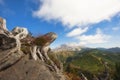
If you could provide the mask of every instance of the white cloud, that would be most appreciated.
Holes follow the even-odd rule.
[[[87,27],[83,29],[79,27],[74,29],[65,36],[70,37],[72,37],[80,35],[84,33],[88,30],[88,27]]]
[[[109,42],[107,41],[111,38],[109,37],[111,36],[103,34],[101,30],[99,29],[98,28],[95,35],[83,35],[75,37],[77,39],[81,42],[85,44],[85,43],[88,44],[97,44],[104,43]]]
[[[81,26],[91,24],[97,23],[104,20],[110,20],[112,16],[116,15],[119,11],[120,13],[120,0],[40,0],[42,4],[40,6],[38,10],[33,12],[33,15],[37,17],[41,18],[48,21],[51,20],[53,20],[57,21],[62,22],[63,25],[66,25],[71,28],[77,26]]]
[[[65,45],[72,47],[76,47],[81,46],[86,44],[79,42],[81,43],[72,42],[70,43],[66,43]]]
[[[120,27],[113,27],[112,29],[113,31],[117,31],[120,30]]]
[[[78,42],[72,42],[67,44],[74,47],[81,46],[82,48],[82,46],[86,47],[84,46],[88,44],[87,43],[82,41]]]

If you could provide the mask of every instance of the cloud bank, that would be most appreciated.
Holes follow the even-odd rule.
[[[77,46],[84,46],[90,44],[88,45],[97,44],[101,44],[109,42],[109,41],[111,38],[111,36],[109,35],[104,34],[101,30],[101,29],[98,28],[96,31],[96,33],[91,35],[85,35],[83,34],[75,36],[70,36],[73,38],[77,40],[79,42],[75,42],[67,43],[66,44],[71,46],[71,45],[76,47]]]
[[[46,21],[50,21],[52,20],[58,22],[60,22],[69,29],[73,29],[68,33],[67,32],[66,37],[71,37],[79,41],[78,43],[70,43],[73,45],[77,45],[94,44],[99,44],[108,42],[111,36],[105,34],[99,29],[97,29],[95,34],[93,35],[85,35],[84,33],[88,31],[90,23],[91,24],[96,24],[104,20],[106,20],[110,21],[111,19],[111,18],[120,13],[120,0],[40,0],[41,4],[39,7],[39,9],[33,12],[33,16],[44,20]],[[114,28],[113,30],[118,30],[118,28]]]
[[[120,0],[40,0],[42,4],[40,6],[38,10],[33,12],[33,15],[37,17],[41,18],[47,21],[52,20],[59,21],[57,22],[62,22],[63,25],[67,25],[66,26],[71,28],[77,26],[81,26],[91,24],[97,23],[104,20],[110,20],[112,16],[116,15],[119,11],[120,13]]]
[[[112,30],[115,31],[119,31],[120,29],[120,27],[113,27]]]
[[[72,30],[72,31],[67,34],[67,37],[72,37],[80,35],[84,33],[88,30],[88,27],[87,27],[83,29],[79,27],[80,28],[76,28]]]
[[[86,35],[76,36],[75,38],[79,40],[81,43],[88,44],[99,44],[108,42],[108,40],[109,40],[111,36],[103,34],[103,33],[99,28],[96,30],[96,34],[92,35]]]

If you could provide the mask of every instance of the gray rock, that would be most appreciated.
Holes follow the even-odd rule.
[[[0,73],[0,80],[57,80],[57,77],[54,77],[54,75],[49,70],[44,63],[39,60],[36,61],[32,59],[30,61],[29,56],[30,55],[27,55],[25,56],[19,61],[14,65],[7,69],[1,72]]]

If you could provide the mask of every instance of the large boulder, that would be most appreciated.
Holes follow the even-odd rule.
[[[58,75],[58,77],[47,68],[45,63],[39,60],[36,61],[32,59],[29,59],[29,55],[25,55],[21,60],[14,65],[7,69],[1,72],[0,73],[0,80],[60,80],[59,77]]]

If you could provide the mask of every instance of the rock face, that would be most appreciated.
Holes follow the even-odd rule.
[[[29,56],[30,55],[27,55],[25,56],[19,61],[14,65],[9,68],[5,70],[0,72],[0,80],[59,80],[59,76],[58,78],[56,77],[54,77],[56,76],[50,73],[53,73],[49,71],[49,70],[45,65],[45,63],[44,63],[39,60],[36,61],[32,59],[30,61]]]
[[[46,41],[47,38],[47,42],[44,43],[46,44],[40,45],[36,43],[28,46],[24,45],[24,47],[27,47],[26,51],[28,51],[27,55],[26,53],[25,55],[22,49],[23,47],[23,45],[21,41],[27,37],[28,33],[27,29],[25,28],[18,27],[14,28],[11,32],[8,31],[6,27],[6,21],[4,19],[0,18],[0,80],[65,80],[65,78],[63,74],[62,73],[62,68],[58,68],[54,62],[49,58],[48,53],[49,49],[49,45],[57,38],[57,35],[55,33],[51,32],[46,34],[42,36]],[[39,42],[41,42],[41,40],[37,39],[33,40],[35,39],[32,40],[33,42],[37,40]],[[28,43],[26,42],[25,42],[23,43]],[[30,43],[31,44],[31,40]]]

